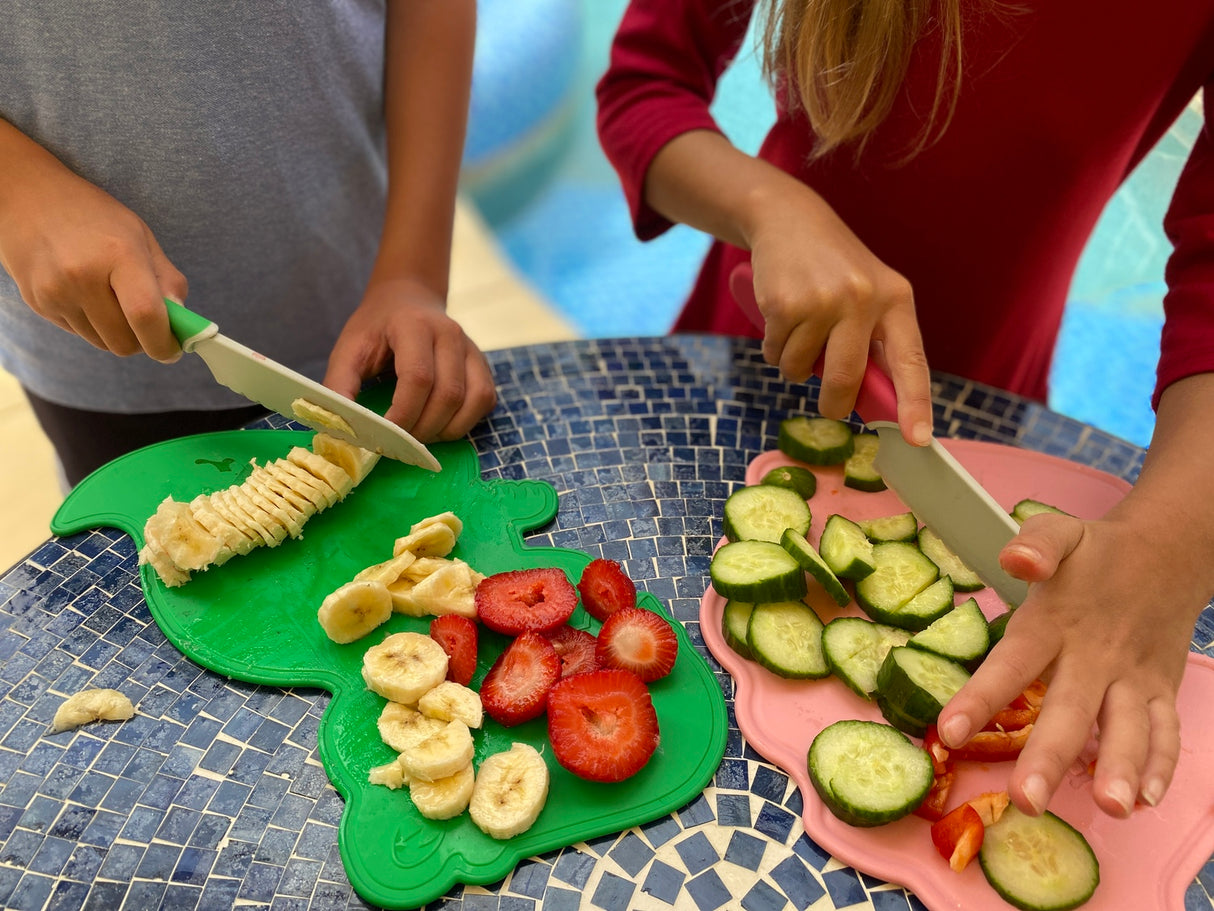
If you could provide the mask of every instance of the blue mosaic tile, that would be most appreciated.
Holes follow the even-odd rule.
[[[685,883],[686,890],[693,900],[700,911],[710,911],[724,906],[732,900],[732,895],[715,870],[710,869]]]

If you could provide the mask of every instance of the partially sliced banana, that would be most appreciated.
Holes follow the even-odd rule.
[[[403,598],[389,586],[396,612],[407,613],[399,605],[405,603],[414,616],[456,614],[474,619],[477,615],[475,593],[478,583],[483,577],[462,560],[455,560],[431,573],[408,589],[407,598]]]
[[[67,698],[59,707],[54,715],[50,729],[52,733],[72,729],[96,721],[123,721],[133,717],[135,711],[130,699],[117,689],[85,689]]]
[[[449,722],[455,720],[461,721],[470,728],[480,728],[483,722],[483,706],[479,695],[475,690],[453,681],[446,680],[422,695],[418,702],[418,709],[424,716]]]
[[[236,517],[244,522],[246,527],[258,535],[266,546],[275,547],[286,539],[286,530],[275,522],[249,499],[240,486],[233,486],[223,492],[223,498]]]
[[[415,708],[397,703],[387,702],[376,723],[380,736],[384,743],[399,754],[441,731],[447,722],[440,719],[428,717]]]
[[[369,580],[347,582],[324,598],[318,612],[318,621],[330,640],[340,644],[350,643],[368,634],[388,620],[392,614],[392,600],[387,588],[383,583]]]
[[[473,762],[474,742],[468,726],[461,721],[455,720],[445,723],[440,731],[401,752],[399,760],[403,769],[413,780],[435,782],[453,775]]]
[[[549,770],[543,758],[531,745],[515,742],[510,750],[493,754],[485,759],[478,770],[469,808],[471,819],[483,831],[495,839],[509,839],[525,831],[533,825],[545,805],[549,787]]]
[[[388,636],[383,642],[368,649],[364,654],[362,675],[369,689],[390,700],[405,705],[415,704],[421,696],[444,680],[447,672],[448,656],[441,646],[428,635],[412,632],[400,632]]]
[[[317,513],[321,507],[303,493],[295,489],[271,470],[271,465],[258,465],[254,458],[251,462],[253,470],[250,476],[250,481],[254,479],[264,488],[288,504],[307,519]]]
[[[338,500],[342,500],[353,488],[353,482],[349,474],[335,464],[305,448],[296,446],[288,452],[287,459],[312,474],[335,491]]]
[[[270,494],[258,483],[249,478],[241,486],[242,493],[267,515],[276,528],[282,529],[289,537],[298,538],[302,535],[304,523],[301,514],[288,509],[276,495]]]
[[[226,521],[239,531],[244,537],[248,543],[241,545],[240,552],[245,553],[266,543],[264,537],[252,526],[251,521],[245,514],[234,505],[228,488],[210,494],[208,500],[211,507]]]
[[[227,557],[231,555],[221,540],[209,532],[196,520],[189,504],[166,497],[159,505],[155,513],[146,521],[144,531],[145,541],[151,541],[181,570],[188,572],[206,569],[227,552]]]
[[[360,485],[380,459],[381,455],[319,431],[314,437],[312,447],[314,452],[343,469],[350,477],[355,486]]]
[[[469,763],[454,774],[435,781],[427,781],[416,779],[409,784],[410,797],[422,815],[428,819],[439,820],[449,819],[459,815],[468,807],[475,786],[475,774],[473,766]]]
[[[198,495],[189,504],[196,520],[213,535],[221,540],[226,548],[234,555],[244,555],[251,551],[255,543],[216,509],[209,495]]]

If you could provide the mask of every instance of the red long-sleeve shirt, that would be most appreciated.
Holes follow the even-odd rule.
[[[964,70],[955,112],[943,138],[900,167],[896,162],[918,135],[935,90],[939,49],[927,37],[917,46],[901,96],[858,163],[849,147],[809,162],[814,137],[803,115],[781,110],[758,155],[807,183],[827,201],[876,256],[910,280],[930,366],[1045,400],[1051,358],[1071,279],[1084,246],[1111,195],[1203,86],[1208,118],[1214,95],[1214,0],[1025,0],[1013,11],[967,10],[963,36]],[[609,67],[597,87],[599,139],[621,178],[638,236],[646,240],[669,228],[669,222],[645,204],[641,193],[646,170],[664,143],[692,129],[718,129],[708,109],[718,80],[745,38],[754,0],[631,0],[614,42]],[[1164,225],[1175,247],[1166,270],[1165,320],[1156,391],[1189,374],[1214,370],[1214,146],[1203,128],[1184,170]],[[718,241],[712,247],[674,329],[758,336],[759,332],[731,299],[726,276],[749,253]]]

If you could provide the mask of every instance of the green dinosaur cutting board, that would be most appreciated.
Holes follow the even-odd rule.
[[[548,483],[481,479],[474,447],[461,440],[430,447],[443,466],[438,474],[384,459],[346,500],[309,520],[301,538],[235,558],[177,588],[166,588],[146,565],[140,572],[150,613],[171,643],[199,664],[232,678],[265,685],[320,687],[333,694],[319,724],[319,754],[329,778],[346,801],[339,830],[339,847],[351,884],[366,901],[388,908],[418,907],[441,896],[457,883],[484,884],[501,880],[524,858],[647,822],[680,808],[704,790],[723,756],[728,725],[721,688],[677,621],[681,652],[671,675],[649,686],[660,723],[661,746],[642,772],[620,784],[597,784],[578,779],[557,765],[547,744],[544,718],[510,729],[488,720],[476,736],[476,763],[520,740],[538,748],[550,765],[550,798],[533,828],[509,841],[496,841],[483,834],[465,814],[448,821],[428,821],[416,811],[406,792],[368,784],[368,770],[396,756],[379,738],[376,722],[385,700],[366,689],[361,676],[362,653],[392,631],[427,631],[429,619],[397,616],[359,642],[339,646],[328,639],[316,621],[323,597],[366,566],[390,558],[394,541],[418,520],[450,509],[465,523],[454,553],[484,574],[529,567],[560,567],[574,583],[591,557],[573,550],[526,546],[522,535],[555,517],[558,496]],[[166,495],[183,501],[243,481],[253,457],[260,463],[284,456],[293,445],[310,446],[310,431],[241,430],[182,438],[138,450],[99,469],[72,492],[53,519],[52,530],[61,536],[100,526],[118,527],[142,547],[144,522]],[[508,640],[482,627],[476,687]],[[595,632],[599,624],[579,606],[571,624]],[[651,595],[641,595],[643,607],[668,613]]]

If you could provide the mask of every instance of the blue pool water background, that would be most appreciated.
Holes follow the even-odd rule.
[[[520,133],[510,150],[484,170],[489,174],[473,194],[512,264],[585,338],[666,334],[682,303],[709,242],[702,233],[680,225],[647,244],[635,239],[618,180],[599,147],[594,128],[594,83],[607,64],[610,41],[627,0],[482,0],[469,141],[470,155],[486,162],[509,144],[511,128]],[[1202,123],[1198,110],[1192,106],[1113,199],[1097,227],[1075,277],[1051,375],[1050,406],[1139,445],[1148,445],[1154,422],[1150,401],[1162,322],[1163,271],[1169,246],[1159,226],[1183,161]],[[773,117],[772,100],[759,71],[752,39],[721,82],[712,110],[724,131],[741,148],[754,152]]]

